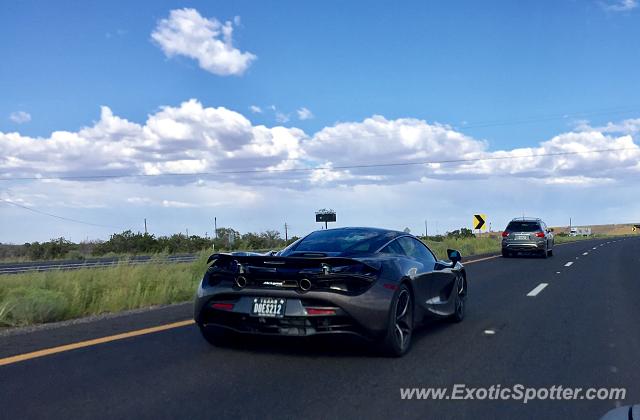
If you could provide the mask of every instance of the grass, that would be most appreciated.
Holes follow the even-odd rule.
[[[137,265],[121,264],[115,267],[27,273],[0,276],[0,327],[14,327],[66,320],[85,316],[117,312],[156,305],[183,302],[193,298],[196,288],[206,268],[206,262],[209,252],[204,251],[195,263],[173,264],[152,263]],[[426,241],[438,258],[447,259],[446,248],[458,249],[464,257],[481,254],[500,252],[500,237],[480,237],[482,238],[446,239],[442,242]],[[570,242],[593,238],[556,236],[556,243]]]
[[[469,257],[467,256],[491,253],[500,251],[501,243],[501,238],[482,237],[480,238],[467,238],[461,239],[445,238],[442,242],[430,241],[425,241],[438,258],[446,260],[447,256],[446,250],[449,249],[459,250],[463,257]]]
[[[141,265],[130,265],[122,264],[112,268],[95,268],[66,271],[50,271],[0,276],[0,326],[9,327],[20,326],[59,321],[86,316],[120,311],[162,304],[176,303],[190,300],[194,295],[196,287],[206,268],[206,259],[209,254],[203,253],[196,263],[182,264],[167,264],[153,263]]]

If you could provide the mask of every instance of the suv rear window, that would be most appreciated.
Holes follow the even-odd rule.
[[[538,231],[542,230],[540,226],[539,222],[529,221],[513,221],[508,224],[506,231],[519,232],[531,232]]]

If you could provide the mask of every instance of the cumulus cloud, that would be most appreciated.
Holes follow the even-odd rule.
[[[253,126],[249,120],[240,114],[222,107],[215,108],[204,107],[197,100],[189,100],[176,107],[164,107],[148,117],[144,124],[138,124],[114,115],[108,107],[102,107],[100,118],[93,126],[83,128],[76,132],[57,131],[45,138],[24,136],[18,133],[0,133],[0,176],[70,176],[99,174],[108,175],[154,175],[168,173],[189,173],[275,165],[284,160],[303,158],[305,153],[301,146],[301,139],[306,136],[304,132],[295,128]]]
[[[628,119],[618,122],[610,122],[603,126],[597,127],[593,127],[586,121],[582,121],[577,125],[576,129],[579,131],[596,131],[606,133],[631,134],[631,135],[636,134],[640,132],[640,118],[635,119]]]
[[[249,108],[252,113],[262,113],[262,111],[261,107],[255,105],[251,105]]]
[[[302,120],[306,120],[311,119],[314,117],[313,113],[307,108],[306,107],[302,107],[296,111],[298,116],[298,119]]]
[[[13,112],[9,115],[9,119],[13,122],[17,124],[21,124],[26,123],[31,121],[31,115],[28,113],[24,111],[15,111],[17,112]]]
[[[193,98],[177,106],[164,106],[140,124],[115,115],[108,107],[102,107],[99,121],[75,132],[57,131],[44,138],[24,136],[16,132],[0,134],[0,177],[68,177],[92,175],[145,176],[142,181],[156,185],[196,181],[192,179],[172,176],[152,177],[158,175],[214,173],[216,179],[240,185],[275,185],[301,189],[322,185],[398,184],[429,179],[477,179],[506,176],[542,180],[549,184],[594,185],[634,177],[640,173],[640,148],[634,138],[638,131],[638,120],[630,120],[563,133],[532,147],[507,150],[490,150],[487,141],[471,137],[448,126],[413,118],[388,119],[382,116],[373,116],[362,121],[337,123],[310,134],[294,127],[254,125],[241,113],[222,107],[206,107]]]
[[[257,57],[249,52],[243,52],[233,46],[233,36],[234,23],[230,21],[222,23],[215,18],[204,18],[197,10],[189,8],[171,10],[168,18],[160,20],[151,35],[152,40],[161,48],[167,57],[182,55],[196,60],[201,68],[214,74],[223,76],[232,75],[242,75]],[[241,22],[237,16],[234,20],[236,26]]]
[[[617,12],[622,12],[632,10],[639,6],[637,0],[618,0],[611,2],[601,2],[602,7],[606,10]]]
[[[295,127],[255,125],[241,113],[222,107],[208,107],[193,98],[175,106],[163,106],[141,122],[132,122],[102,106],[97,122],[76,131],[56,131],[44,137],[31,137],[18,132],[0,133],[0,178],[108,175],[140,177],[103,179],[98,182],[52,179],[31,182],[3,182],[0,198],[51,212],[128,229],[140,227],[143,218],[153,216],[154,233],[172,233],[187,227],[194,232],[211,232],[211,214],[242,231],[276,229],[284,216],[299,236],[317,228],[309,214],[321,207],[334,207],[339,213],[339,225],[372,225],[420,232],[427,216],[431,233],[436,218],[440,232],[466,226],[472,211],[487,211],[494,227],[504,225],[516,212],[543,217],[552,224],[563,223],[570,216],[581,224],[631,221],[639,211],[636,181],[640,173],[639,120],[631,119],[592,127],[588,123],[526,148],[492,150],[488,142],[465,134],[449,126],[413,118],[391,119],[376,115],[357,121],[335,123],[311,134]],[[23,209],[4,206],[3,215],[11,229],[4,239],[20,242],[63,236],[76,240],[86,238],[90,228],[36,215],[26,217]],[[90,230],[103,238],[114,229]],[[509,203],[504,205],[505,191],[509,191]],[[168,174],[197,174],[186,176]]]

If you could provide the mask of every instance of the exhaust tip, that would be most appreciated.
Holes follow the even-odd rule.
[[[247,279],[243,276],[238,276],[235,280],[236,285],[240,288],[244,288],[247,284]]]
[[[309,279],[304,278],[299,281],[299,285],[300,289],[304,291],[308,291],[311,287],[311,283]]]

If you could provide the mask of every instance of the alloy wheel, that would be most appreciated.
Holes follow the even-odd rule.
[[[398,345],[401,350],[404,350],[407,346],[410,340],[412,331],[412,323],[413,319],[412,314],[411,296],[408,290],[406,288],[401,290],[397,298],[395,318],[395,337]]]

